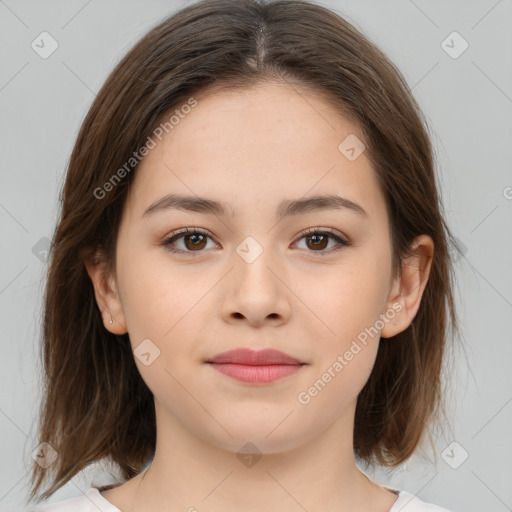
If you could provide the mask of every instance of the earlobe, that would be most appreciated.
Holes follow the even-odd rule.
[[[419,235],[411,245],[413,253],[402,262],[402,276],[395,278],[387,307],[395,310],[396,314],[389,321],[381,331],[381,338],[389,338],[407,329],[412,322],[417,313],[420,306],[422,297],[429,278],[434,251],[434,244],[432,238],[427,235]],[[402,307],[397,307],[398,303]]]
[[[123,334],[127,333],[126,322],[122,306],[117,289],[117,285],[115,279],[108,270],[107,262],[102,252],[97,251],[94,255],[84,260],[84,264],[88,274],[93,284],[96,301],[99,309],[102,315],[105,328],[110,332],[114,334]]]

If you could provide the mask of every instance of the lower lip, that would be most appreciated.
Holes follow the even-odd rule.
[[[297,372],[301,368],[301,364],[295,365],[248,365],[228,363],[209,363],[213,368],[222,373],[243,382],[256,383],[268,383],[293,374]]]

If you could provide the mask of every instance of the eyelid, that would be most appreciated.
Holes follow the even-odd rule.
[[[340,232],[334,228],[326,227],[315,227],[311,228],[307,228],[297,235],[297,240],[305,236],[319,233],[324,234],[322,233],[327,233],[332,235],[338,238],[348,245],[350,245],[348,238]]]

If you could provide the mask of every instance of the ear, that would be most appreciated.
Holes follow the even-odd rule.
[[[106,259],[103,251],[97,250],[93,255],[84,259],[84,263],[86,267],[88,274],[93,284],[96,301],[102,314],[104,325],[107,330],[114,334],[123,334],[127,333],[126,322],[122,305],[118,292],[118,288],[115,278],[108,269]]]
[[[396,313],[395,316],[387,322],[381,332],[381,338],[389,338],[407,329],[416,315],[420,305],[422,296],[428,280],[430,273],[434,250],[434,244],[432,238],[427,235],[420,235],[412,242],[411,246],[413,253],[402,262],[402,275],[395,278],[393,282],[391,291],[388,299],[387,310],[393,309]]]

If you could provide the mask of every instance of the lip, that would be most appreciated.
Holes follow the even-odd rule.
[[[303,364],[301,361],[277,350],[271,349],[267,349],[256,351],[244,348],[239,348],[219,354],[206,362],[211,363],[226,363],[248,365],[299,365]]]
[[[257,351],[241,348],[222,353],[207,361],[208,364],[218,371],[228,376],[244,382],[254,383],[268,383],[296,373],[305,363],[282,352],[272,349],[266,349]]]

